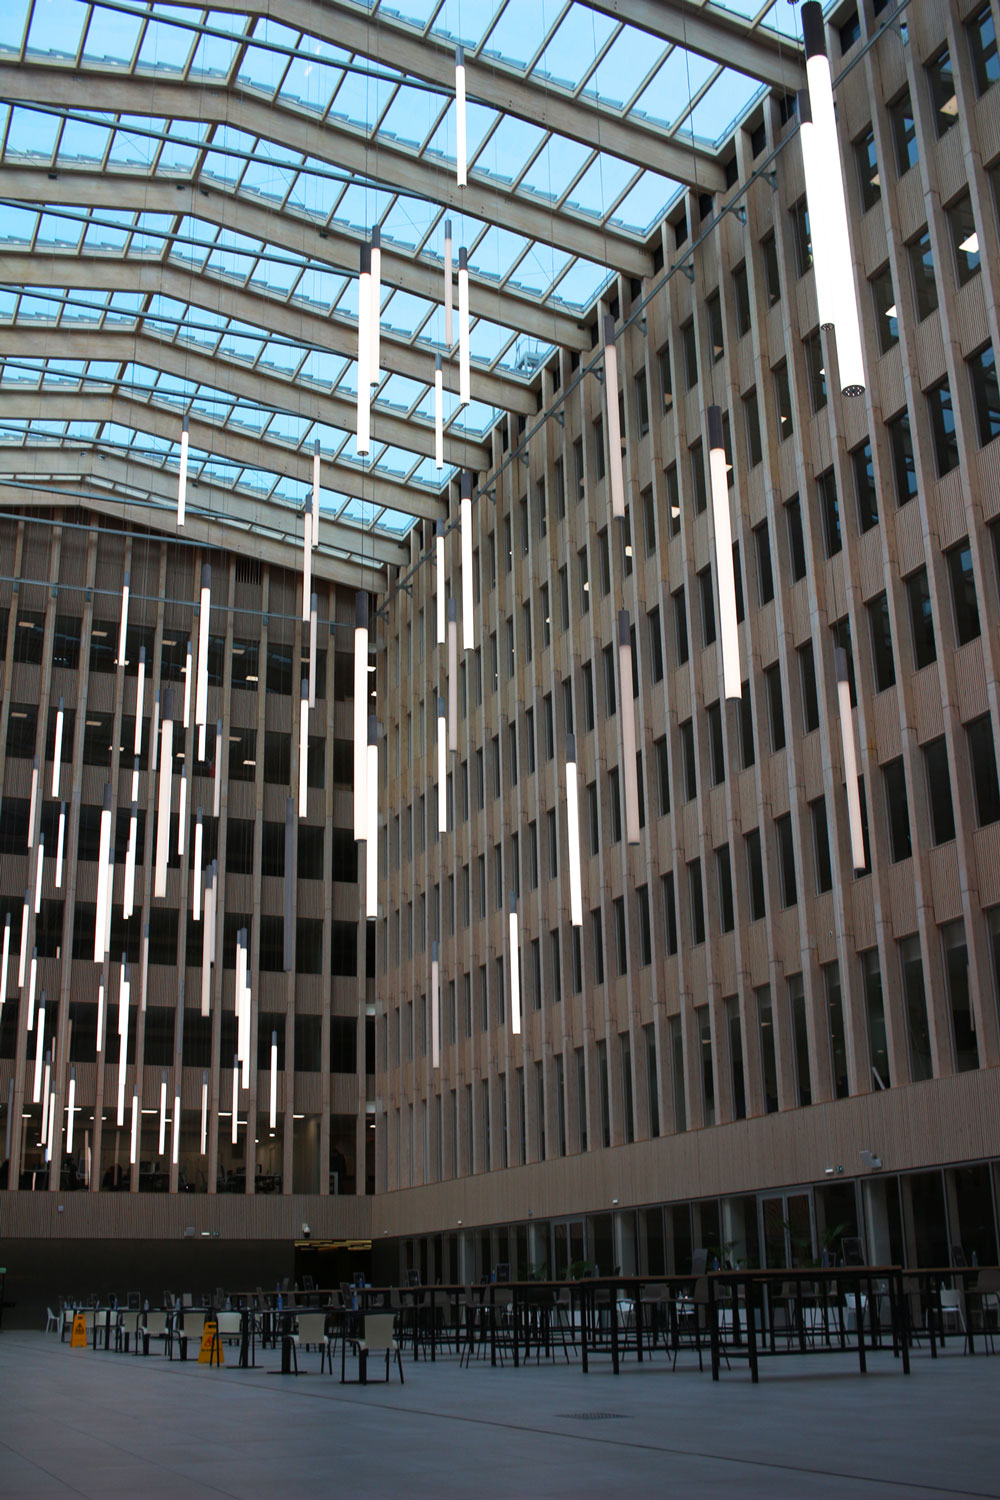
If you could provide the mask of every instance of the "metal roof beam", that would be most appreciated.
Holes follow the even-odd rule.
[[[353,359],[357,356],[358,323],[337,313],[323,314],[211,273],[192,271],[167,261],[126,258],[113,254],[80,254],[70,251],[23,251],[0,249],[0,284],[123,291],[166,296],[198,306],[210,312],[258,326],[265,335],[269,332]],[[534,415],[539,407],[535,395],[526,384],[482,369],[470,368],[473,398],[506,411]],[[401,339],[383,326],[381,341],[382,367],[429,386],[434,384],[435,366],[434,353]],[[444,387],[457,395],[460,377],[454,360],[442,360]]]
[[[215,181],[203,188],[192,177],[110,168],[105,172],[62,167],[56,172],[4,162],[0,167],[0,197],[40,206],[107,207],[139,212],[190,215],[352,276],[357,274],[362,236],[337,225],[326,225],[293,210],[268,208],[262,201]],[[470,309],[475,314],[536,339],[581,352],[591,347],[591,339],[578,315],[541,303],[536,297],[470,272]],[[382,281],[438,304],[443,296],[443,263],[430,256],[417,256],[393,248],[391,241],[382,240]]]
[[[724,171],[714,152],[702,147],[685,147],[668,137],[663,129],[578,96],[574,97],[557,85],[544,86],[492,57],[488,62],[467,53],[465,59],[467,93],[470,99],[596,149],[606,151],[637,164],[647,163],[664,175],[711,193],[725,189]],[[455,72],[454,47],[378,13],[375,17],[360,12],[357,5],[338,0],[270,0],[265,10],[260,4],[248,6],[241,0],[220,0],[214,10],[262,15],[409,75],[440,87],[446,98],[454,94]]]
[[[179,379],[221,389],[236,399],[280,410],[308,422],[320,421],[351,434],[355,428],[356,402],[337,393],[296,383],[258,365],[251,367],[190,344],[169,342],[148,331],[134,332],[34,323],[6,325],[3,336],[3,354],[15,359],[99,360],[143,364]],[[434,423],[396,415],[372,403],[372,442],[387,443],[430,458],[434,455]],[[444,439],[445,461],[462,468],[485,469],[491,459],[488,446],[466,439],[455,429],[448,429]]]
[[[147,116],[154,98],[158,115],[222,125],[284,146],[394,188],[563,249],[634,276],[652,274],[652,254],[636,238],[598,225],[527,196],[502,191],[500,183],[471,175],[467,188],[458,189],[453,168],[423,159],[417,151],[383,141],[373,144],[366,133],[329,117],[322,121],[288,105],[265,101],[244,87],[182,82],[172,78],[116,75],[102,69],[61,64],[0,63],[0,96],[9,102],[45,100],[55,105]]]
[[[805,86],[804,54],[800,44],[776,33],[752,26],[743,19],[709,0],[695,4],[690,0],[586,0],[592,8],[759,80],[767,85],[792,93]]]
[[[12,421],[108,422],[170,442],[179,441],[178,416],[174,410],[114,392],[35,388],[27,391],[9,387],[4,390],[1,416]],[[312,456],[234,428],[224,428],[195,412],[189,418],[190,444],[236,466],[261,469],[310,484]],[[357,469],[323,459],[321,477],[328,485],[377,508],[384,507],[422,519],[445,520],[448,511],[445,498],[377,474],[361,475]],[[90,441],[69,436],[60,440],[64,446],[78,451],[92,445]],[[7,443],[0,443],[0,454],[7,450]]]

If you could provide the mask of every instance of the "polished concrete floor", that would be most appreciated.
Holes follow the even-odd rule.
[[[760,1385],[751,1386],[745,1365],[735,1365],[715,1386],[692,1352],[683,1352],[675,1372],[661,1355],[641,1366],[630,1360],[617,1378],[600,1358],[585,1378],[578,1365],[491,1369],[487,1361],[463,1371],[453,1356],[432,1364],[404,1359],[405,1385],[344,1386],[319,1371],[319,1354],[301,1356],[310,1373],[297,1379],[268,1373],[280,1361],[267,1351],[251,1371],[72,1349],[53,1335],[3,1331],[0,1335],[0,1498],[8,1500],[79,1496],[103,1500],[205,1500],[222,1495],[251,1500],[339,1495],[355,1500],[401,1496],[467,1497],[666,1495],[682,1497],[839,1497],[883,1497],[1000,1496],[1000,1357],[962,1356],[958,1342],[937,1362],[918,1351],[907,1379],[889,1353],[874,1355],[864,1377],[850,1356],[790,1357],[762,1362]]]

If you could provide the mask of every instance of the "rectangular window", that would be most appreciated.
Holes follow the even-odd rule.
[[[821,966],[827,1008],[832,1075],[836,1099],[846,1098],[849,1094],[849,1084],[842,996],[838,961],[834,961]]]
[[[786,739],[780,667],[780,663],[776,662],[764,671],[764,675],[767,689],[772,753],[776,753],[785,747]]]
[[[580,596],[579,602],[582,615],[588,613],[590,608],[590,591],[588,559],[586,545],[578,553],[578,573]]]
[[[760,242],[764,274],[765,292],[769,306],[774,306],[781,298],[781,288],[774,231],[770,231]]]
[[[766,985],[755,989],[754,994],[757,1015],[760,1044],[762,1094],[766,1114],[777,1112],[779,1106],[773,1009],[771,999],[770,986]]]
[[[594,983],[598,985],[603,984],[605,978],[602,915],[600,907],[591,911],[591,925],[593,952],[593,965]]]
[[[882,985],[878,949],[873,948],[860,954],[863,984],[865,993],[869,1054],[873,1080],[877,1089],[885,1089],[891,1085]]]
[[[935,311],[939,305],[934,270],[933,255],[929,232],[925,229],[923,233],[908,243],[906,247],[910,265],[917,320],[921,321]]]
[[[862,534],[879,523],[878,503],[871,446],[870,441],[866,441],[852,451],[851,458],[859,522],[859,528]]]
[[[744,840],[746,850],[749,898],[751,921],[762,920],[766,915],[764,879],[760,833],[757,828],[747,833]]]
[[[678,536],[681,529],[681,514],[678,473],[676,464],[672,464],[664,471],[665,489],[665,496],[668,519],[668,533],[670,537]]]
[[[593,731],[595,724],[595,706],[592,663],[588,662],[583,664],[582,671],[582,676],[584,703],[584,733]]]
[[[643,437],[648,433],[650,422],[648,391],[645,370],[640,370],[634,379],[634,389],[639,437]]]
[[[669,412],[673,404],[673,391],[669,343],[665,343],[660,349],[657,356],[657,364],[663,408],[664,412]]]
[[[919,159],[914,117],[909,91],[905,90],[889,107],[889,114],[895,152],[898,176],[903,176]]]
[[[883,591],[866,605],[869,620],[872,648],[874,681],[877,692],[882,692],[894,685],[896,680],[887,594]]]
[[[899,342],[899,318],[891,272],[888,263],[869,278],[875,316],[875,329],[880,353],[886,353]]]
[[[703,646],[707,647],[716,641],[716,627],[714,593],[711,566],[710,564],[698,573],[698,578],[702,623]]]
[[[664,917],[664,927],[666,950],[668,956],[676,955],[678,948],[678,936],[676,916],[675,882],[673,872],[669,872],[661,877],[661,887],[663,899]]]
[[[660,816],[666,816],[670,811],[670,797],[667,741],[665,736],[654,741],[654,762],[656,771],[657,789],[657,808]]]
[[[979,1067],[979,1059],[969,977],[969,964],[964,922],[960,919],[941,926],[941,936],[951,1018],[956,1072],[970,1071]]]
[[[926,743],[923,747],[928,799],[931,816],[932,841],[935,846],[955,838],[955,827],[946,741],[943,735]]]
[[[751,329],[751,307],[747,271],[745,262],[741,262],[732,272],[736,322],[738,337],[742,339]]]
[[[616,897],[613,903],[617,975],[621,976],[625,975],[628,968],[627,953],[627,928],[624,901],[624,897]]]
[[[965,190],[945,210],[951,239],[957,284],[963,286],[980,271],[980,249],[979,238],[969,193]]]
[[[762,448],[758,398],[756,387],[752,387],[742,399],[749,466],[753,468],[762,461]]]
[[[637,888],[636,894],[637,898],[640,962],[643,967],[648,966],[652,961],[652,946],[649,890],[647,884]]]
[[[741,695],[738,721],[742,769],[746,770],[755,763],[755,744],[753,728],[753,711],[750,684],[748,680],[744,680],[741,685]]]
[[[993,346],[991,342],[967,361],[971,384],[980,446],[984,446],[1000,434],[1000,389]]]
[[[689,319],[681,328],[682,345],[686,390],[690,391],[697,385],[698,377],[696,337],[693,318]]]
[[[612,767],[608,774],[608,797],[611,831],[611,843],[617,843],[621,841],[622,833],[620,786],[620,779],[617,767]]]
[[[720,785],[725,779],[725,762],[722,711],[721,701],[708,705],[706,712],[708,724],[711,767],[713,785]]]
[[[819,712],[814,653],[811,639],[796,650],[799,665],[802,706],[803,732],[807,734],[819,728]]]
[[[605,710],[607,718],[613,716],[616,712],[615,652],[613,647],[609,645],[603,648],[602,654],[605,694]]]
[[[822,894],[832,888],[832,872],[828,825],[825,803],[825,797],[822,796],[809,803],[812,827],[817,893]]]
[[[675,639],[678,667],[689,660],[689,648],[685,596],[685,591],[683,586],[672,595],[674,613]]]
[[[977,95],[981,96],[1000,76],[1000,60],[998,54],[995,24],[991,6],[987,2],[965,22]]]
[[[917,1082],[931,1079],[933,1072],[922,958],[919,937],[914,935],[903,939],[898,943],[900,960],[908,1040],[911,1080]]]
[[[722,360],[725,350],[720,292],[716,291],[707,298],[707,312],[709,339],[713,364]]]
[[[695,946],[705,942],[705,922],[701,864],[700,859],[696,859],[687,864],[690,902],[692,942]]]
[[[977,826],[982,827],[1000,820],[1000,787],[998,783],[994,733],[989,713],[965,724],[976,807]]]
[[[693,720],[689,719],[679,725],[684,776],[685,800],[692,801],[697,795],[697,781],[696,762]]]
[[[964,644],[980,635],[981,627],[969,539],[963,541],[945,553],[950,578],[955,618],[956,634],[959,645]]]
[[[927,571],[924,565],[904,580],[909,604],[915,664],[918,671],[936,660],[936,648]]]
[[[768,524],[765,518],[754,530],[754,534],[758,579],[759,601],[762,606],[771,602],[774,597],[774,584],[768,528]]]
[[[937,136],[941,137],[958,122],[958,104],[949,49],[944,48],[926,66]]]
[[[731,862],[729,845],[725,844],[715,851],[718,892],[720,929],[724,932],[731,932],[735,926]]]
[[[938,477],[942,477],[953,469],[959,463],[958,446],[953,405],[948,379],[944,379],[926,392],[933,439]]]
[[[866,212],[881,200],[881,185],[873,130],[870,125],[851,143],[856,166],[863,210]]]
[[[824,537],[825,554],[828,559],[842,550],[842,538],[838,499],[834,471],[830,468],[817,478],[817,492]]]
[[[783,441],[791,435],[794,429],[792,407],[787,362],[783,360],[772,369],[772,376],[779,441]]]
[[[901,414],[887,424],[897,505],[902,506],[917,495],[917,477],[908,412],[904,409]]]
[[[695,514],[701,514],[706,510],[707,502],[704,455],[700,438],[689,447],[689,462]]]
[[[600,820],[597,787],[596,782],[590,782],[587,787],[590,839],[590,851],[593,856],[599,852],[600,842]]]
[[[650,675],[652,683],[658,683],[663,679],[664,669],[661,624],[659,607],[655,607],[647,616],[648,633],[650,654]]]
[[[801,973],[788,976],[787,991],[791,1021],[797,1104],[801,1107],[807,1107],[811,1102],[811,1089],[808,1035],[806,1020],[803,980]]]
[[[910,823],[904,763],[902,757],[897,757],[882,766],[883,785],[885,798],[891,860],[895,863],[910,858],[912,853]]]
[[[794,495],[785,505],[785,510],[787,521],[788,539],[792,581],[797,583],[807,575],[804,537],[802,524],[801,505],[798,495]]]
[[[789,209],[792,225],[798,276],[803,276],[811,269],[813,261],[807,203],[804,195]]]
[[[785,814],[775,820],[775,825],[779,859],[779,870],[782,908],[787,908],[797,903],[797,892],[793,833],[790,814]]]
[[[816,414],[825,407],[828,399],[824,358],[820,334],[817,328],[803,339],[803,349],[805,357],[811,409]]]

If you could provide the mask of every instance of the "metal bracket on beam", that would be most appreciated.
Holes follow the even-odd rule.
[[[590,369],[589,373],[595,376],[599,383],[604,384],[604,371],[602,366],[595,366]]]
[[[686,262],[679,265],[678,269],[685,274],[691,284],[695,282],[695,273],[693,265]]]
[[[776,169],[770,168],[762,174],[769,184],[774,192],[777,190],[778,182],[778,174]]]
[[[728,206],[726,211],[733,214],[737,218],[741,225],[745,226],[747,221],[747,215],[745,206],[735,203]]]
[[[561,409],[557,409],[552,414],[555,418],[560,426],[560,427],[565,428],[565,414]]]

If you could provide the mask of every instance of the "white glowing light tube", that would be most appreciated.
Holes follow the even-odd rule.
[[[467,407],[471,401],[470,354],[469,278],[467,248],[461,247],[459,251],[458,286],[459,338],[459,362],[460,404]]]
[[[126,639],[127,635],[130,586],[130,571],[125,571],[123,580],[119,638],[116,666],[125,666]]]
[[[108,905],[112,899],[108,882],[109,864],[111,856],[111,785],[107,784],[104,791],[100,828],[98,874],[96,904],[94,961],[99,964],[105,959],[106,951]]]
[[[444,316],[445,328],[444,341],[448,351],[452,349],[454,340],[453,333],[453,290],[454,274],[452,220],[446,219],[444,225]]]
[[[707,409],[715,567],[719,607],[719,628],[722,657],[724,697],[740,699],[742,678],[738,633],[730,506],[723,435],[721,408],[713,405]]]
[[[125,921],[130,919],[134,911],[135,878],[137,849],[137,802],[133,800],[130,813],[129,834],[124,871],[123,902],[122,916]]]
[[[173,720],[169,717],[165,706],[161,730],[158,803],[157,808],[157,832],[154,874],[154,897],[162,899],[166,894],[172,778],[173,740]]]
[[[618,641],[620,692],[620,710],[622,734],[623,779],[625,807],[626,841],[632,846],[640,843],[636,748],[635,701],[633,693],[633,670],[629,611],[622,609],[618,615]]]
[[[55,884],[56,889],[62,888],[65,841],[66,815],[66,805],[62,802],[60,810],[57,835],[57,842]]]
[[[471,495],[471,473],[463,470],[460,483],[460,530],[463,620],[463,650],[474,650],[475,640],[473,570],[472,508]]]
[[[223,731],[221,718],[217,721],[213,797],[213,816],[217,818],[220,816],[221,804],[221,771],[223,748]]]
[[[189,729],[192,691],[192,659],[193,655],[192,648],[192,643],[189,638],[186,645],[186,657],[184,671],[185,682],[183,704],[183,727],[185,731]]]
[[[200,806],[197,810],[194,840],[193,861],[194,868],[193,875],[192,920],[198,923],[201,919],[203,873],[202,869],[203,857],[203,811]]]
[[[311,594],[310,605],[309,628],[309,704],[310,710],[315,709],[316,701],[318,614],[318,598],[315,592]]]
[[[40,832],[36,854],[35,886],[34,903],[34,915],[38,915],[40,910],[45,849],[44,832]]]
[[[371,357],[369,377],[371,386],[377,386],[381,378],[380,366],[381,360],[380,337],[381,302],[382,291],[381,282],[381,247],[380,230],[376,225],[371,232],[371,276],[370,280],[371,312],[370,330],[371,342]]]
[[[378,909],[378,728],[376,715],[368,715],[368,763],[367,772],[368,828],[366,844],[366,918],[373,919],[377,917]]]
[[[233,1145],[237,1145],[238,1137],[238,1093],[240,1066],[238,1058],[234,1058],[232,1090],[231,1140]]]
[[[97,1028],[95,1052],[99,1054],[103,1051],[104,1039],[105,997],[104,978],[101,978],[99,982]]]
[[[467,120],[466,97],[466,77],[463,47],[457,46],[455,56],[456,150],[456,180],[459,187],[467,186]]]
[[[187,766],[186,762],[182,765],[179,783],[178,844],[178,854],[182,859],[185,851],[186,839],[187,807]]]
[[[435,442],[435,466],[439,472],[444,466],[443,438],[443,381],[442,362],[440,354],[435,355],[434,402]]]
[[[447,832],[447,730],[445,712],[445,699],[439,695],[437,707],[437,777],[438,799],[438,831],[441,835]]]
[[[76,1088],[75,1068],[71,1068],[68,1090],[67,1118],[66,1129],[66,1153],[68,1157],[72,1156],[74,1137],[74,1127]]]
[[[208,1088],[207,1071],[203,1071],[203,1076],[201,1090],[201,1114],[200,1137],[200,1154],[205,1155],[207,1147]]]
[[[205,563],[202,567],[199,614],[197,667],[195,703],[195,721],[201,731],[201,759],[204,759],[204,729],[207,721],[208,665],[209,638],[211,603],[211,566]]]
[[[571,924],[576,927],[582,927],[582,903],[578,787],[575,738],[574,734],[568,734],[566,744],[566,811],[567,821]]]
[[[441,645],[445,644],[446,636],[445,552],[443,524],[439,521],[435,525],[435,577],[436,599],[436,644]]]
[[[145,646],[140,648],[137,677],[135,719],[134,754],[137,757],[141,755],[146,664]]]
[[[27,1031],[31,1031],[35,1023],[35,1002],[37,982],[37,947],[32,952],[29,975],[28,994]]]
[[[371,422],[370,417],[371,399],[370,376],[371,344],[371,249],[367,243],[360,246],[360,267],[358,301],[357,397],[356,447],[358,454],[363,455],[369,453]]]
[[[302,679],[301,685],[299,727],[299,788],[298,809],[300,818],[308,817],[308,766],[309,712],[309,686],[308,679]],[[361,757],[365,759],[364,746],[362,746]]]
[[[457,629],[456,606],[454,599],[448,597],[447,604],[448,667],[448,749],[454,753],[458,751],[458,678],[457,655]]]
[[[64,727],[64,699],[59,697],[56,716],[53,761],[52,786],[52,797],[58,800],[61,769],[62,750]]]
[[[314,549],[319,546],[320,494],[321,460],[321,447],[319,438],[315,438],[314,443],[312,485],[312,542]]]
[[[188,418],[185,417],[182,428],[178,480],[177,509],[177,524],[180,529],[185,523],[186,494],[189,439]]]
[[[203,930],[202,965],[201,1013],[203,1017],[210,1015],[211,977],[211,970],[214,959],[214,934],[212,930],[212,913],[214,908],[215,892],[214,885],[215,861],[207,873],[205,888],[205,914]]]
[[[835,647],[835,666],[838,695],[842,747],[846,788],[852,861],[855,870],[863,870],[866,866],[855,741],[855,735],[846,652],[840,647]]]
[[[272,1030],[270,1053],[270,1090],[269,1113],[269,1128],[272,1132],[276,1129],[278,1052],[277,1037],[277,1031]]]
[[[134,1086],[131,1107],[130,1154],[130,1164],[134,1166],[137,1159],[139,1112],[138,1088]],[[119,1125],[123,1124],[123,1118],[119,1120]]]
[[[810,108],[815,150],[811,153],[813,178],[806,181],[811,226],[814,204],[820,216],[820,231],[813,230],[814,256],[817,239],[823,240],[824,248],[817,271],[830,278],[830,292],[823,302],[831,307],[836,335],[841,387],[844,396],[856,396],[864,393],[865,383],[859,313],[854,280],[844,181],[822,7],[817,0],[809,0],[801,7]]]
[[[150,768],[152,772],[156,772],[158,767],[160,725],[160,694],[158,689],[154,694],[153,710],[150,743]]]
[[[117,1110],[117,1123],[119,1128],[124,1124],[125,1084],[129,1023],[130,985],[127,976],[127,971],[124,956],[120,969],[119,1002],[118,1016],[119,1050]]]
[[[42,1145],[48,1145],[51,1126],[50,1092],[51,1072],[51,1060],[50,1053],[45,1054],[41,1091],[41,1100],[43,1104],[40,1139]],[[48,1159],[48,1152],[45,1158]]]
[[[440,1065],[440,974],[438,941],[434,940],[431,945],[431,1067],[437,1069]]]
[[[309,510],[304,515],[302,577],[302,617],[303,623],[308,623],[309,617],[310,599],[312,590],[311,563],[311,556],[313,547],[312,536],[312,516]]]
[[[179,1151],[180,1108],[181,1104],[179,1089],[175,1083],[175,1088],[172,1119],[172,1130],[171,1161],[174,1166],[178,1166]]]
[[[624,474],[622,453],[619,396],[618,366],[614,319],[609,313],[603,320],[604,384],[608,451],[607,464],[610,480],[612,511],[614,517],[624,519],[625,511]]]
[[[520,979],[518,918],[515,892],[511,891],[509,910],[509,968],[511,1027],[512,1034],[520,1034],[521,1029]]]
[[[164,1153],[165,1145],[166,1115],[167,1086],[166,1071],[162,1070],[161,1077],[159,1104],[159,1131],[157,1156],[162,1157]]]
[[[36,1033],[36,1052],[34,1066],[33,1089],[33,1103],[39,1103],[41,1096],[42,1070],[44,1055],[45,1008],[45,993],[43,990],[38,1011]]]
[[[29,850],[34,846],[36,815],[38,800],[39,770],[39,760],[37,754],[33,760],[33,766],[31,780],[29,807],[29,821],[27,846]]]
[[[149,922],[147,921],[144,926],[141,955],[140,994],[140,1004],[142,1012],[146,1011],[147,1004],[148,982],[149,947]],[[124,954],[122,960],[123,968],[125,961]]]
[[[359,590],[356,594],[356,618],[354,652],[354,834],[356,841],[366,838],[366,774],[367,758],[365,752],[367,744],[369,639],[368,634],[368,594]]]
[[[8,911],[5,919],[2,943],[2,954],[0,954],[0,1018],[2,1018],[3,1009],[7,996],[7,990],[9,963],[11,924],[11,916]]]
[[[30,896],[26,891],[23,905],[19,955],[18,976],[18,988],[23,989],[25,982],[27,963],[27,940],[30,909]]]

